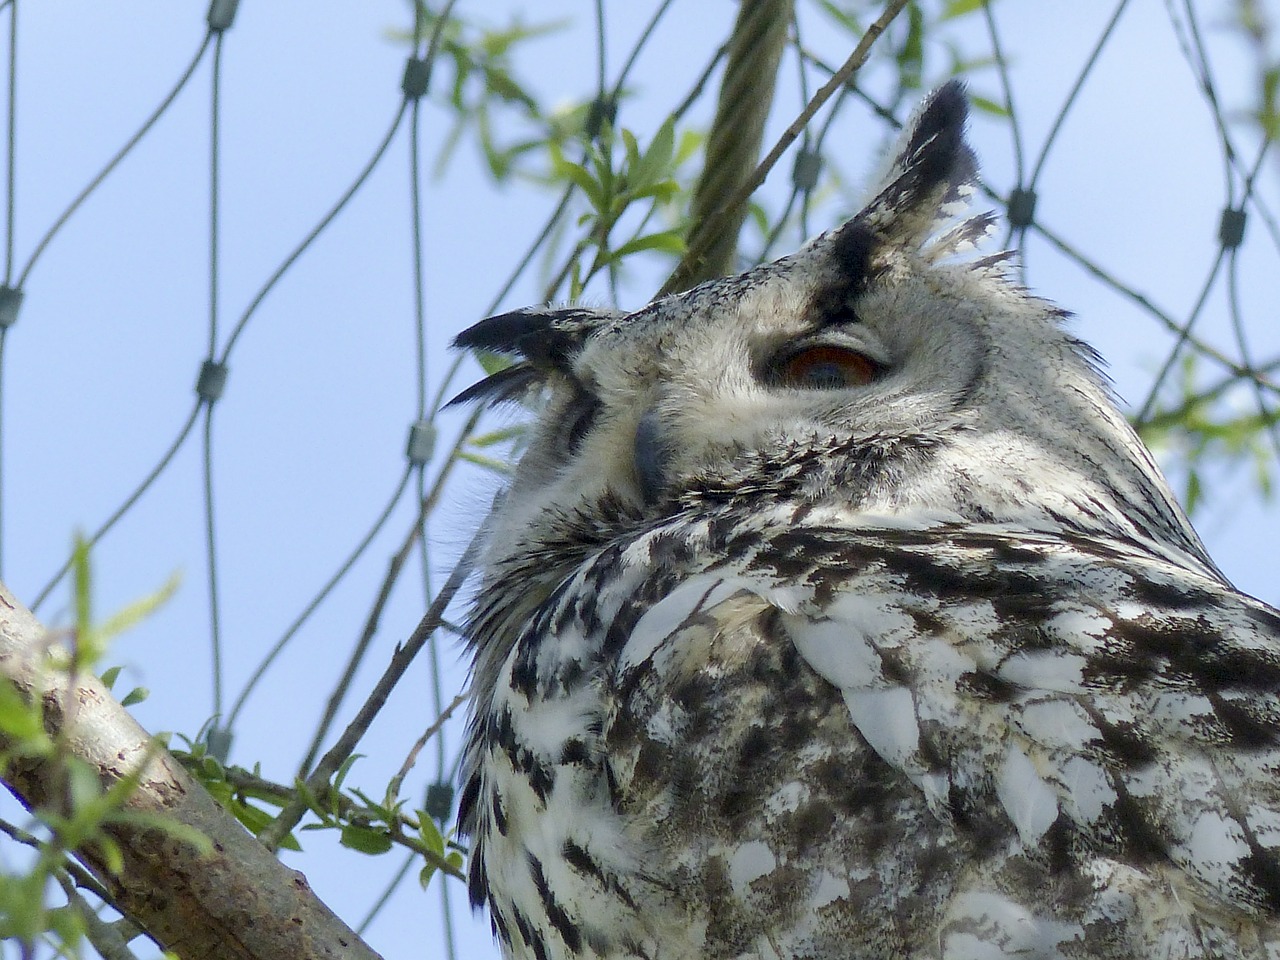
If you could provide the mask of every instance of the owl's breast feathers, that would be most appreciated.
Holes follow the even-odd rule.
[[[488,899],[498,931],[517,956],[973,957],[981,956],[1263,956],[1280,946],[1280,699],[1280,619],[1270,608],[1135,544],[1023,529],[932,520],[824,527],[809,513],[798,526],[767,517],[735,527],[692,517],[602,549],[529,619],[493,690],[482,694],[469,751],[466,820],[473,839],[473,895]]]

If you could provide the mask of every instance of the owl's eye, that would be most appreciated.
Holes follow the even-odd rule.
[[[806,347],[783,360],[776,369],[776,378],[781,385],[803,389],[838,389],[863,386],[874,380],[879,372],[879,365],[864,354],[848,348],[829,344],[819,344]]]

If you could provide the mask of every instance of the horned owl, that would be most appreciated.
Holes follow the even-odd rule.
[[[462,395],[487,402],[536,397],[541,409],[511,485],[489,521],[486,567],[469,623],[475,668],[460,820],[471,838],[470,885],[509,957],[674,960],[840,958],[1276,958],[1280,949],[1280,614],[1234,589],[1213,564],[1147,451],[1116,408],[1090,349],[1061,328],[1062,313],[1006,276],[1008,257],[967,255],[993,218],[963,218],[976,178],[962,87],[952,83],[925,100],[862,212],[791,256],[625,313],[580,308],[523,310],[484,320],[457,337],[457,345],[509,354],[515,362]]]

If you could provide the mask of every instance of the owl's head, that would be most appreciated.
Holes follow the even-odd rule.
[[[1155,464],[1114,404],[1089,348],[1062,329],[1063,311],[1029,294],[1008,275],[1009,254],[978,257],[971,252],[994,222],[988,213],[962,219],[976,188],[976,163],[963,135],[967,109],[962,85],[953,81],[929,96],[905,130],[872,197],[854,217],[789,257],[652,302],[632,313],[575,307],[521,310],[486,319],[458,336],[456,346],[508,354],[515,363],[469,389],[459,399],[502,401],[534,398],[539,412],[512,484],[491,522],[490,566],[535,553],[554,566],[555,550],[588,529],[601,540],[736,497],[747,508],[787,500],[856,528],[860,517],[926,513],[976,522],[1014,522],[1140,540],[1209,568],[1210,563]]]

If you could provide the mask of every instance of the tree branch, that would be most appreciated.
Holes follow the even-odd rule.
[[[765,126],[773,99],[779,65],[793,11],[793,0],[743,0],[728,46],[728,56],[715,117],[708,136],[704,168],[694,189],[690,210],[691,222],[699,225],[718,213],[724,198],[736,194],[755,171],[759,159]],[[733,272],[737,242],[749,205],[742,203],[724,213],[715,234],[705,240],[702,257],[678,280],[684,287]]]
[[[114,903],[165,948],[186,960],[373,960],[379,956],[313,895],[303,875],[279,862],[226,812],[134,720],[95,677],[77,674],[74,681],[50,666],[48,633],[43,626],[0,584],[0,670],[29,702],[41,701],[46,725],[75,756],[96,770],[105,790],[141,769],[138,785],[125,803],[124,812],[161,818],[205,835],[212,848],[207,852],[139,817],[113,820],[102,828],[119,847],[124,866],[116,875],[106,869],[101,852],[89,847],[74,851],[110,892]],[[65,770],[56,759],[17,757],[9,763],[5,783],[27,807],[58,810],[63,802]],[[19,746],[0,731],[0,752]]]

